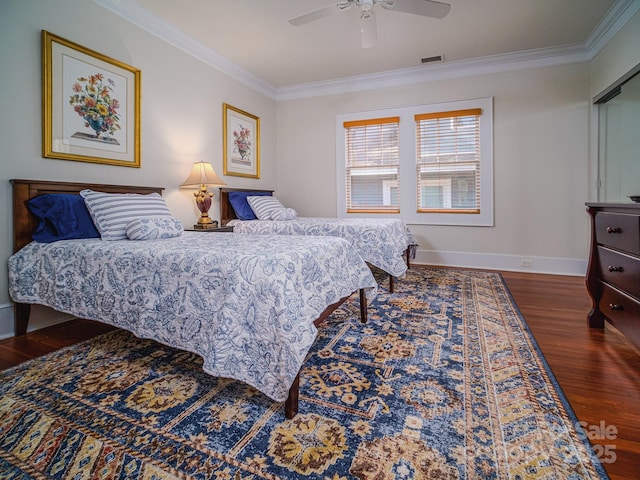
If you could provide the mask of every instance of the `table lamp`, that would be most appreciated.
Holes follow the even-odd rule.
[[[179,186],[185,188],[199,188],[199,192],[194,192],[197,207],[201,214],[197,222],[194,226],[195,229],[204,229],[217,227],[217,222],[212,221],[208,214],[212,201],[213,193],[206,191],[209,186],[222,186],[226,185],[218,176],[209,162],[195,162],[189,177]]]

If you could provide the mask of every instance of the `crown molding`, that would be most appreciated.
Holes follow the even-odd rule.
[[[588,53],[582,44],[544,49],[538,49],[452,62],[444,64],[422,66],[364,75],[348,77],[341,79],[282,87],[277,89],[277,100],[281,101],[313,97],[400,86],[436,80],[457,78],[477,75],[498,73],[518,70],[584,62],[589,60]]]
[[[429,81],[553,66],[591,61],[640,9],[640,0],[617,0],[584,43],[502,54],[440,64],[434,64],[377,73],[282,87],[275,87],[249,73],[238,65],[197,41],[137,4],[134,0],[92,0],[97,4],[245,85],[274,100],[281,101],[408,85]]]
[[[585,42],[585,46],[589,52],[589,60],[593,60],[600,52],[638,11],[640,11],[640,0],[618,0],[610,9]]]

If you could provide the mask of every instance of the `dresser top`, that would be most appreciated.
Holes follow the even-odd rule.
[[[628,202],[613,203],[607,202],[588,202],[584,204],[588,207],[599,208],[612,208],[633,209],[640,209],[640,203]]]

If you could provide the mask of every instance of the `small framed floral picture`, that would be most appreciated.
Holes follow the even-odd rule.
[[[140,167],[140,70],[42,30],[43,77],[42,91],[43,99],[43,157],[133,167]]]
[[[260,178],[260,118],[224,103],[223,108],[223,174],[228,175],[255,178]]]

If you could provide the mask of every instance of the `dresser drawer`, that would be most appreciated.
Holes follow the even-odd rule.
[[[603,293],[598,305],[600,310],[610,321],[615,327],[635,344],[640,347],[640,303],[632,298],[607,285],[603,285]]]
[[[597,247],[600,271],[600,277],[606,282],[640,299],[640,259],[611,250],[601,246]]]
[[[595,228],[596,242],[599,244],[613,247],[633,254],[640,255],[640,216],[621,213],[599,212],[595,216]]]

